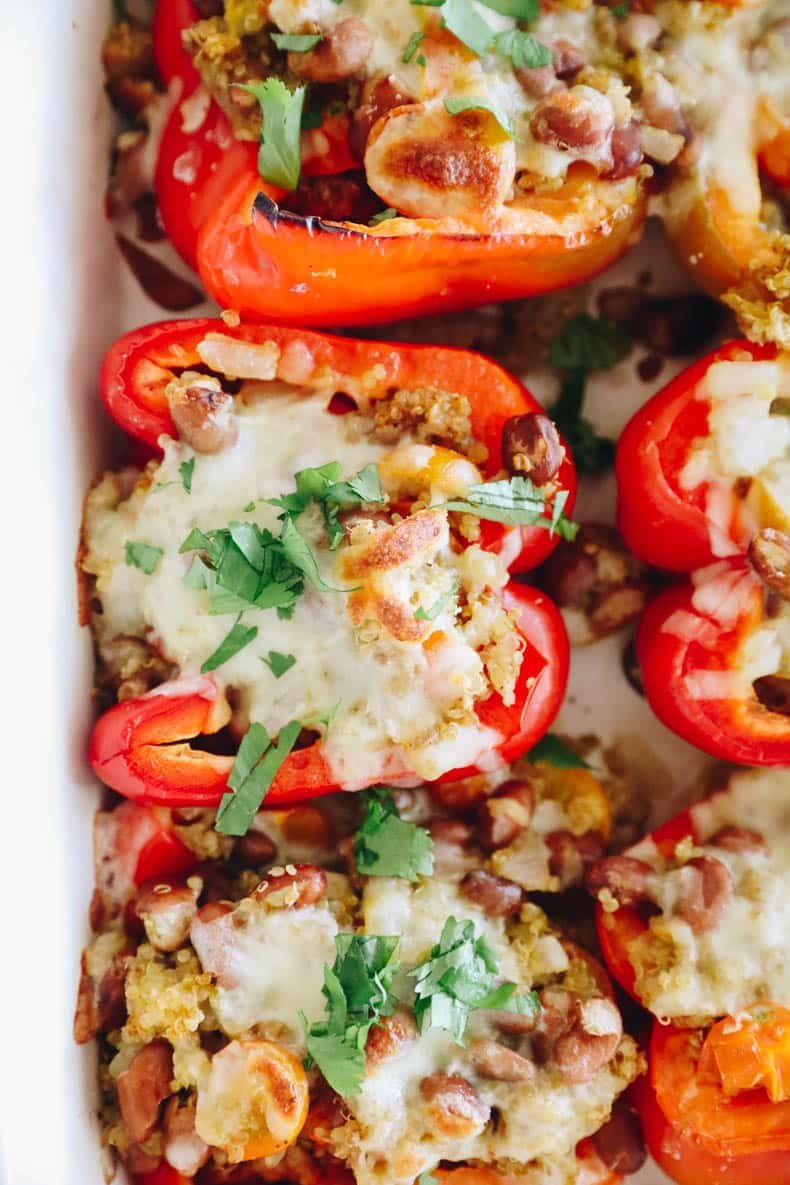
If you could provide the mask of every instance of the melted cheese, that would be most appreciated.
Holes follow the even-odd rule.
[[[711,931],[696,936],[687,924],[671,912],[684,883],[683,867],[655,876],[651,891],[663,913],[651,920],[647,935],[632,946],[639,995],[656,1015],[669,1018],[686,1017],[707,1018],[733,1014],[758,999],[790,1000],[790,772],[781,769],[743,772],[732,776],[727,792],[691,809],[703,839],[729,824],[760,831],[768,843],[768,853],[738,852],[703,845],[689,854],[708,853],[725,863],[733,875],[734,893],[719,923]],[[649,840],[632,851],[661,870],[662,862]]]
[[[305,1046],[299,1011],[310,1017],[321,1016],[325,1007],[322,993],[324,965],[334,962],[337,923],[326,906],[310,906],[299,910],[269,909],[258,903],[251,909],[239,907],[231,913],[206,923],[193,925],[192,940],[204,970],[216,976],[217,982],[213,1004],[220,1026],[230,1036],[238,1036],[253,1030],[300,1050]]]
[[[435,511],[442,525],[433,543],[407,562],[349,579],[342,568],[348,544],[331,553],[319,510],[312,506],[299,518],[299,527],[312,545],[324,582],[338,591],[318,591],[308,584],[290,620],[280,620],[274,610],[247,610],[244,622],[258,626],[258,636],[212,674],[220,690],[233,689],[236,728],[261,720],[273,735],[290,720],[320,717],[338,707],[324,743],[333,774],[344,788],[354,789],[380,777],[386,756],[391,777],[415,772],[426,780],[473,761],[500,739],[497,733],[479,724],[472,705],[490,691],[482,647],[504,633],[516,637],[504,611],[487,611],[488,638],[480,628],[477,604],[467,627],[457,617],[457,599],[451,595],[425,632],[431,646],[393,636],[375,616],[376,598],[395,599],[409,623],[418,606],[431,607],[452,587],[456,575],[473,598],[481,595],[481,573],[490,590],[506,582],[505,565],[472,547],[459,556],[451,549],[445,512]],[[183,488],[178,468],[193,455],[186,445],[163,437],[164,456],[159,466],[119,503],[121,479],[111,474],[91,494],[86,509],[86,571],[93,573],[102,612],[95,621],[100,645],[106,657],[118,636],[144,637],[187,677],[196,674],[228,633],[235,616],[209,614],[208,594],[183,582],[193,556],[179,554],[179,546],[193,527],[208,530],[250,520],[279,532],[278,509],[265,502],[293,489],[295,471],[338,459],[346,476],[383,457],[386,450],[362,430],[368,421],[324,414],[325,397],[299,394],[250,382],[236,401],[237,441],[220,454],[196,456],[190,495]],[[124,562],[126,541],[143,542],[164,552],[153,575]],[[296,664],[278,680],[262,660],[271,649],[296,657]],[[352,620],[350,589],[361,583],[373,598],[373,609]],[[510,666],[515,671],[521,658],[516,651]]]

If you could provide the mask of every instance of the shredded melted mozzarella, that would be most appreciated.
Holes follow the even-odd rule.
[[[261,720],[273,735],[290,720],[309,720],[337,710],[325,740],[327,758],[340,785],[352,790],[382,775],[382,755],[389,755],[392,776],[414,773],[427,780],[472,761],[499,741],[499,734],[479,724],[472,705],[491,690],[479,649],[511,624],[490,594],[506,581],[505,565],[474,546],[458,557],[451,549],[445,512],[436,511],[444,523],[434,544],[410,561],[361,578],[374,597],[395,598],[410,621],[419,606],[432,608],[458,579],[474,600],[487,582],[489,606],[480,601],[466,626],[457,617],[457,598],[450,596],[432,621],[424,644],[394,637],[374,614],[352,620],[350,589],[361,583],[345,577],[342,558],[351,552],[347,544],[330,552],[320,512],[312,506],[298,520],[313,549],[323,580],[336,591],[318,591],[308,584],[290,620],[279,620],[275,610],[247,610],[243,624],[258,626],[257,637],[212,673],[220,691],[234,691],[234,722],[239,729]],[[294,393],[273,384],[248,383],[236,401],[237,442],[216,455],[196,455],[190,494],[183,488],[178,467],[194,455],[186,445],[163,437],[163,461],[123,500],[122,479],[110,474],[91,494],[86,509],[86,571],[94,574],[102,611],[96,622],[99,644],[106,656],[119,636],[144,637],[187,677],[193,676],[226,636],[236,616],[209,614],[208,594],[183,583],[192,558],[178,551],[192,527],[208,530],[250,520],[279,533],[278,510],[264,501],[294,490],[294,472],[338,459],[345,477],[384,457],[385,447],[371,440],[358,416],[325,415],[325,397]],[[164,552],[154,573],[148,574],[124,561],[126,541],[143,542]],[[296,663],[278,680],[262,660],[272,650],[295,656]],[[479,615],[485,611],[487,631],[481,628]]]
[[[718,924],[711,931],[698,935],[671,911],[685,883],[683,866],[669,872],[658,871],[650,890],[663,912],[650,921],[648,934],[632,945],[639,995],[654,1014],[668,1018],[711,1018],[735,1013],[758,999],[790,1000],[790,773],[784,769],[752,770],[732,776],[727,791],[691,809],[703,840],[729,824],[761,832],[768,846],[768,852],[734,852],[703,844],[688,854],[706,853],[724,862],[733,875],[734,892]],[[661,871],[663,862],[649,840],[632,850]]]

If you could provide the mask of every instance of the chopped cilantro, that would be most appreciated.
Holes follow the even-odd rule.
[[[492,115],[502,129],[510,138],[514,138],[514,128],[508,116],[503,112],[490,100],[481,96],[456,96],[445,98],[444,103],[445,108],[450,115],[457,115],[472,110],[483,110]]]
[[[398,1002],[389,990],[398,966],[395,955],[400,940],[396,937],[342,933],[335,937],[336,955],[332,969],[325,965],[323,993],[326,1000],[326,1020],[311,1022],[300,1013],[305,1032],[307,1052],[306,1066],[316,1065],[330,1086],[340,1095],[346,1097],[358,1094],[365,1072],[365,1046],[370,1028],[380,1017],[391,1015]]]
[[[628,16],[629,10],[629,0],[621,0],[621,2],[612,6],[610,10],[618,20],[623,20]]]
[[[249,513],[254,511],[256,505],[255,500],[250,500],[243,508],[243,513]]]
[[[295,665],[297,660],[293,654],[284,654],[270,650],[267,656],[262,656],[261,661],[267,665],[276,679],[280,678]]]
[[[427,64],[425,56],[420,52],[415,59],[417,64],[422,67],[426,67]]]
[[[164,553],[163,549],[143,542],[127,540],[125,544],[125,561],[128,566],[136,567],[149,575],[154,573],[157,569]]]
[[[436,601],[430,608],[426,609],[421,606],[415,611],[413,615],[416,619],[430,621],[435,620],[455,594],[457,593],[460,587],[460,578],[456,575],[450,588],[436,600]]]
[[[304,718],[303,722],[305,726],[323,725],[325,735],[327,733],[340,707],[340,701],[338,701],[324,713],[316,713]]]
[[[581,313],[566,321],[560,333],[550,345],[550,363],[559,369],[585,371],[611,368],[628,353],[631,343],[627,333],[618,325],[604,318]]]
[[[611,368],[626,355],[630,347],[630,339],[621,327],[605,319],[584,313],[569,319],[551,346],[550,359],[553,365],[564,372],[559,398],[548,411],[569,444],[578,469],[585,473],[596,473],[611,466],[614,456],[614,441],[598,434],[583,413],[587,376],[590,371]]]
[[[444,0],[441,13],[441,23],[465,45],[480,57],[490,50],[494,35],[494,30],[475,8],[470,0]]]
[[[387,208],[372,216],[369,221],[369,225],[377,225],[385,221],[390,220],[399,216],[397,210],[393,208]]]
[[[339,462],[334,461],[319,467],[305,469],[295,474],[296,491],[268,501],[283,511],[282,517],[298,517],[312,501],[317,503],[322,510],[331,550],[335,550],[343,539],[343,529],[338,520],[338,510],[347,506],[368,502],[379,504],[386,502],[386,498],[382,491],[377,468],[374,464],[369,464],[346,481],[339,480],[342,472]]]
[[[581,758],[554,733],[546,733],[542,739],[528,752],[527,759],[531,762],[544,762],[558,768],[590,768],[589,764]]]
[[[242,740],[228,778],[229,792],[224,793],[217,812],[215,828],[220,833],[233,836],[245,835],[279,770],[291,751],[302,728],[300,721],[291,721],[280,730],[277,740],[273,743],[263,723],[252,723]]]
[[[494,47],[499,54],[510,59],[515,70],[530,69],[549,65],[553,58],[552,50],[529,33],[516,29],[498,33],[494,40]]]
[[[502,15],[509,16],[526,23],[532,22],[538,17],[540,10],[540,0],[479,0],[484,6]]]
[[[359,874],[370,876],[389,876],[415,882],[422,876],[430,876],[433,871],[433,842],[428,832],[415,824],[401,819],[390,790],[384,787],[376,787],[364,793],[365,813],[354,840],[354,858]]]
[[[277,47],[282,50],[296,52],[308,52],[321,42],[322,34],[288,34],[277,32],[272,32],[271,37]]]
[[[510,525],[530,525],[544,527],[551,534],[557,533],[564,539],[573,540],[578,530],[578,525],[567,518],[564,513],[564,507],[567,500],[567,491],[559,491],[550,503],[546,503],[544,492],[529,479],[521,476],[515,476],[508,479],[484,483],[470,487],[464,500],[454,500],[441,504],[448,509],[474,515],[480,518]],[[550,507],[550,516],[545,515]]]
[[[258,632],[257,626],[244,626],[239,618],[214,652],[204,662],[201,667],[201,673],[207,673],[222,665],[233,657],[256,637]]]
[[[415,996],[414,1013],[421,1033],[431,1028],[440,1028],[449,1031],[457,1043],[462,1044],[469,1013],[481,1009],[505,1009],[532,1015],[541,1008],[536,994],[517,995],[517,985],[509,982],[497,985],[498,959],[483,936],[476,937],[474,923],[470,920],[459,921],[450,916],[445,923],[438,943],[434,945],[427,960],[408,973],[415,981]]]
[[[179,465],[179,473],[183,489],[189,494],[191,494],[193,475],[196,457],[193,457]]]
[[[246,84],[237,84],[254,96],[260,105],[263,120],[258,158],[258,169],[262,178],[288,191],[293,191],[298,187],[301,165],[300,135],[305,91],[304,85],[291,92],[281,80],[271,75],[265,81]]]
[[[409,63],[414,56],[425,35],[421,30],[413,33],[405,49],[401,59],[403,63]]]

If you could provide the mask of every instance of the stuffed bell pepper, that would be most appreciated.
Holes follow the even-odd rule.
[[[236,1185],[285,1181],[300,1185],[614,1185],[643,1162],[644,1152],[631,1111],[616,1101],[644,1064],[623,1026],[605,970],[553,925],[520,884],[496,873],[495,855],[520,839],[524,869],[553,861],[555,827],[564,825],[605,850],[609,808],[601,785],[584,769],[566,770],[520,761],[515,768],[460,784],[326,796],[311,804],[260,811],[247,835],[235,838],[217,832],[214,810],[161,808],[126,801],[98,811],[94,832],[96,886],[91,913],[93,936],[84,954],[75,1023],[77,1041],[99,1040],[102,1134],[108,1155],[121,1161],[136,1185]],[[538,885],[549,892],[564,887],[558,878]]]
[[[562,534],[572,534],[573,464],[555,429],[522,385],[486,358],[463,351],[361,342],[276,327],[197,320],[159,323],[126,335],[109,350],[102,371],[103,397],[117,423],[155,454],[149,462],[106,474],[87,496],[80,558],[86,614],[97,642],[101,685],[118,701],[101,716],[91,737],[90,758],[99,778],[119,793],[149,806],[220,806],[219,826],[235,834],[245,831],[265,794],[274,803],[391,780],[419,782],[497,768],[528,750],[545,731],[559,707],[567,678],[568,644],[559,613],[544,594],[509,577],[543,559]]]
[[[732,341],[687,369],[643,407],[627,426],[618,445],[617,461],[619,526],[628,545],[641,560],[689,575],[660,594],[645,610],[636,640],[646,697],[660,718],[683,737],[717,757],[745,764],[790,764],[790,603],[790,416],[790,356],[772,347]]]
[[[209,294],[225,307],[271,319],[321,325],[370,323],[543,292],[585,280],[605,268],[638,237],[644,216],[642,139],[639,123],[619,76],[608,67],[619,21],[604,8],[552,3],[541,16],[535,0],[366,3],[305,5],[289,0],[266,7],[244,0],[198,6],[189,0],[157,0],[153,31],[153,55],[173,106],[158,147],[156,190],[161,219],[176,248],[199,272]]]
[[[638,34],[625,53],[624,72],[634,88],[634,99],[660,132],[669,156],[657,207],[671,240],[697,283],[734,306],[751,338],[790,345],[790,306],[786,280],[790,254],[786,200],[790,189],[790,7],[785,0],[759,0],[755,3],[733,5],[660,3],[650,7],[652,27],[645,27],[640,14]]]
[[[649,1070],[633,1090],[649,1149],[668,1174],[681,1185],[786,1185],[790,1180],[790,961],[787,938],[790,921],[790,773],[784,770],[748,770],[733,775],[725,789],[701,801],[621,855],[604,859],[588,872],[588,886],[597,897],[599,938],[610,972],[656,1018],[649,1044]]]

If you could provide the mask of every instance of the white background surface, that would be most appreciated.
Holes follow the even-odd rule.
[[[93,1115],[92,1052],[72,1047],[70,1032],[79,956],[91,887],[90,820],[97,796],[83,756],[91,712],[89,639],[77,629],[73,564],[82,495],[98,469],[108,429],[97,400],[97,367],[103,350],[120,330],[163,315],[136,294],[134,282],[124,275],[101,210],[108,155],[109,117],[102,92],[98,49],[111,6],[102,0],[1,0],[3,145],[0,202],[3,392],[1,620],[4,624],[2,696],[3,807],[0,870],[0,1003],[2,1010],[0,1053],[0,1181],[7,1185],[102,1185]],[[666,778],[655,804],[657,816],[667,816],[693,783],[702,758],[660,727],[620,674],[622,637],[574,653],[571,694],[559,722],[569,731],[596,731],[607,737],[636,734],[666,764]],[[647,392],[634,379],[634,357],[592,385],[590,409],[601,429],[615,434]],[[581,517],[612,516],[612,482],[591,483],[581,503]],[[679,287],[679,276],[661,253],[657,274],[668,291]],[[645,251],[618,269],[626,280],[644,265]],[[630,1180],[648,1185],[664,1180],[652,1167]],[[528,378],[537,395],[547,389],[538,375]]]

